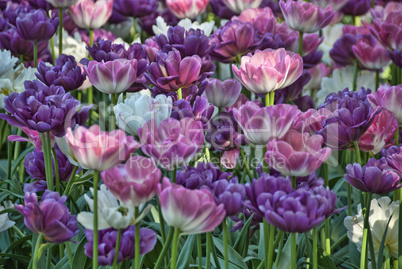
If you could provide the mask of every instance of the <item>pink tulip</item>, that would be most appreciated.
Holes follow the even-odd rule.
[[[303,71],[303,61],[300,55],[287,51],[282,48],[277,50],[269,49],[262,51],[257,50],[254,55],[250,54],[241,58],[241,64],[239,69],[234,65],[232,65],[233,72],[244,86],[251,91],[257,94],[265,94],[288,86],[294,83],[301,75]]]
[[[390,110],[383,109],[380,113],[376,115],[374,120],[367,131],[361,136],[359,142],[359,149],[365,152],[370,152],[370,151],[374,154],[380,153],[382,149],[387,148],[393,145],[393,139],[395,134],[399,129],[398,125],[398,121],[394,114]]]
[[[249,8],[255,8],[259,7],[262,1],[263,0],[223,0],[222,2],[233,11],[236,13],[239,13]]]
[[[138,206],[152,199],[156,194],[157,190],[157,186],[162,176],[161,172],[157,167],[154,160],[139,156],[133,156],[125,164],[121,164],[115,167],[101,173],[101,176],[104,183],[113,195],[121,201],[127,204],[131,204],[134,206]]]
[[[138,149],[140,145],[130,136],[128,137],[122,130],[116,130],[109,132],[101,131],[99,125],[93,125],[88,129],[84,127],[80,126],[73,132],[70,127],[67,129],[66,140],[74,159],[83,167],[87,169],[91,169],[99,171],[105,171],[128,159],[132,153]]]
[[[41,152],[42,152],[42,143],[40,133],[34,130],[30,129],[26,127],[21,127],[21,130],[29,137],[27,138],[16,135],[10,135],[8,136],[8,140],[14,142],[29,142],[36,146],[35,147],[36,151]],[[53,147],[55,143],[55,139],[53,134],[51,133],[50,132],[51,146]]]
[[[110,94],[113,93],[120,93],[128,89],[134,82],[137,78],[137,69],[142,69],[143,67],[137,68],[139,67],[138,63],[136,59],[131,60],[123,59],[116,59],[116,60],[105,62],[90,61],[88,66],[84,66],[85,72],[93,86],[95,86],[99,91]]]
[[[164,218],[167,224],[173,227],[180,229],[181,234],[198,234],[207,232],[211,232],[222,222],[226,215],[225,209],[223,204],[217,206],[211,191],[206,189],[196,190],[191,190],[175,184],[173,184],[166,178],[164,178],[162,184],[158,184],[158,191],[161,209]]]
[[[166,0],[166,3],[171,12],[178,18],[182,19],[187,18],[193,19],[203,12],[207,6],[209,2],[209,0]]]
[[[372,36],[368,36],[366,37],[358,38],[357,43],[351,47],[354,53],[354,54],[358,60],[365,68],[370,69],[380,69],[384,67],[389,64],[391,60],[387,55],[387,50]]]
[[[268,143],[267,150],[265,157],[266,162],[273,168],[278,171],[287,176],[296,176],[301,177],[308,176],[317,170],[321,165],[324,162],[328,159],[331,153],[331,149],[327,147],[322,149],[322,146],[324,141],[322,135],[313,135],[311,136],[307,133],[301,133],[291,129],[281,141],[273,140]]]
[[[394,114],[398,120],[399,127],[402,127],[402,84],[390,87],[392,86],[388,84],[380,86],[376,93],[374,92],[367,96],[368,100],[373,107],[383,107],[390,111],[394,113]]]
[[[78,27],[88,29],[96,29],[102,27],[108,20],[111,17],[112,13],[113,4],[113,0],[99,0],[95,2],[94,0],[81,0],[76,4],[69,7],[69,12],[73,20]]]

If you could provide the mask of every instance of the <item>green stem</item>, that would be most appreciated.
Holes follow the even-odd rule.
[[[229,269],[229,259],[228,242],[229,233],[228,229],[227,222],[226,218],[225,218],[222,223],[223,231],[223,235],[224,253],[224,259],[225,269]]]
[[[205,269],[209,269],[210,265],[211,251],[212,240],[208,235],[207,233],[206,240],[206,258]]]
[[[73,257],[71,249],[70,242],[65,242],[64,245],[65,243],[65,248],[67,252],[68,260],[69,260],[70,268],[72,268],[73,262]]]
[[[93,46],[94,38],[94,30],[92,29],[88,30],[90,31],[90,46]]]
[[[316,226],[313,230],[313,253],[312,257],[313,263],[313,269],[317,269],[318,267],[318,234]]]
[[[93,264],[92,268],[98,268],[98,183],[99,173],[98,171],[94,171],[93,186],[94,191],[93,194],[93,224],[94,228],[93,233]]]
[[[136,19],[137,18],[133,17],[133,42],[136,38],[137,32],[137,26],[136,28],[137,24]]]
[[[174,169],[172,172],[172,183],[176,183],[176,179],[177,169],[175,166]]]
[[[330,225],[329,218],[326,218],[325,221],[325,228],[324,226],[325,232],[325,242],[326,242],[325,246],[325,250],[327,255],[331,255],[331,251],[330,232]],[[324,163],[323,167],[324,171],[324,186],[329,186],[329,170],[328,163]]]
[[[378,90],[380,82],[380,71],[378,68],[376,71],[376,75],[375,79],[376,77],[375,84],[376,82],[375,86],[376,84],[375,91],[376,91]]]
[[[12,142],[7,139],[7,152],[8,162],[7,175],[9,180],[11,180],[12,164]],[[8,125],[9,135],[12,135],[12,125]]]
[[[269,242],[271,245],[272,246],[268,249],[265,250],[268,251],[267,259],[266,268],[272,268],[273,260],[273,254],[275,250],[274,242],[275,230],[275,226],[269,224]],[[264,236],[268,236],[266,235],[264,234]],[[279,238],[279,233],[278,236]]]
[[[352,187],[349,183],[347,188],[348,194],[348,216],[351,216],[352,214]]]
[[[353,91],[356,91],[357,89],[357,78],[359,67],[358,69],[358,64],[357,60],[354,61],[353,82]]]
[[[172,249],[171,264],[170,268],[172,269],[176,269],[177,263],[178,251],[178,247],[180,235],[180,229],[178,228],[174,228],[173,242]],[[172,227],[171,228],[172,230]]]
[[[368,239],[369,220],[369,216],[371,200],[371,194],[369,193],[365,193],[365,201],[368,201],[368,203],[365,203],[363,210],[364,214],[364,226],[362,244],[361,252],[360,269],[365,269],[367,264],[367,248],[368,242],[367,237]]]
[[[270,92],[266,93],[265,98],[265,105],[267,108],[270,104],[270,93],[268,93]]]
[[[118,95],[117,93],[113,93],[112,95],[111,93],[111,100],[112,104],[111,111],[110,130],[111,131],[115,129],[116,129],[116,120],[114,112],[114,108],[117,104],[118,99]]]
[[[290,234],[291,238],[291,268],[293,269],[297,269],[297,247],[296,249],[297,241],[297,237],[296,239],[297,234],[296,233],[292,233]]]
[[[182,98],[182,89],[180,88],[177,90],[178,100],[181,100]]]
[[[251,171],[249,167],[249,165],[246,159],[243,148],[240,148],[240,152],[243,162],[244,165],[247,173],[249,177],[250,181],[252,181],[253,177]]]
[[[270,94],[270,106],[274,105],[275,99],[275,91],[271,91]]]
[[[65,191],[63,192],[63,196],[64,195],[68,196],[74,180],[74,178],[77,172],[78,168],[77,166],[74,166],[73,171],[68,181]]]
[[[198,268],[201,269],[202,269],[202,241],[201,234],[198,234],[197,237],[197,245],[198,261]]]
[[[118,229],[117,241],[116,242],[115,254],[113,262],[113,267],[111,268],[116,269],[117,269],[118,256],[119,256],[120,245],[122,232],[122,229]]]
[[[388,245],[386,245],[385,248],[385,264],[386,269],[391,269],[390,254]]]
[[[51,246],[48,250],[47,248],[46,263],[46,268],[49,269],[50,269],[51,265],[52,249],[52,248]]]
[[[51,159],[49,163],[49,157],[51,158],[51,156],[49,156],[50,151],[50,149],[48,149],[48,145],[47,143],[46,136],[48,133],[47,134],[43,133],[41,133],[42,148],[44,156],[45,166],[45,171],[47,184],[47,188],[52,191],[53,191],[53,183],[52,166]]]
[[[34,67],[36,68],[38,64],[37,60],[38,56],[37,46],[37,42],[34,42],[33,51],[33,57],[34,57],[33,59],[34,63]]]
[[[59,8],[59,57],[62,53],[63,49],[63,8]]]
[[[54,66],[55,64],[55,57],[56,59],[55,51],[54,40],[53,35],[50,39],[50,43],[52,56],[52,62]]]
[[[52,150],[53,160],[55,172],[56,188],[56,190],[59,194],[60,192],[60,179],[59,175],[58,160],[57,156],[56,151],[53,147]]]
[[[299,31],[299,53],[302,58],[303,55],[303,32]]]
[[[38,236],[35,246],[33,260],[32,264],[33,263],[32,267],[33,269],[37,269],[37,264],[40,257],[38,257],[40,245],[41,245],[43,237],[43,235],[41,232]]]
[[[277,257],[275,263],[276,267],[278,267],[280,260],[280,258],[282,254],[284,242],[283,237],[284,239],[284,234],[281,230],[280,233],[280,238],[278,233],[279,243],[278,252]]]
[[[211,240],[211,245],[213,257],[215,264],[215,266],[218,268],[216,269],[221,269],[221,268],[217,254],[216,249],[214,244],[212,244],[212,234],[213,233],[209,232],[207,233],[207,237],[209,237],[210,242]]]
[[[21,142],[15,142],[15,145],[13,159],[16,160],[17,160],[18,157],[20,153]],[[22,129],[20,128],[18,128],[17,133],[18,136],[21,136],[22,134]]]
[[[170,244],[172,240],[174,233],[174,228],[172,227],[170,227],[169,233],[165,242],[164,242],[162,250],[155,264],[154,269],[159,269],[168,250],[169,250]]]
[[[292,188],[295,189],[296,189],[296,177],[295,176],[291,176],[291,180]]]
[[[360,151],[359,148],[358,142],[354,142],[354,148],[357,160],[357,161],[360,165],[362,164]]]
[[[135,269],[139,269],[140,267],[140,257],[141,259],[140,252],[140,222],[137,222],[135,225]],[[137,219],[139,216],[139,207],[135,207],[135,218]]]

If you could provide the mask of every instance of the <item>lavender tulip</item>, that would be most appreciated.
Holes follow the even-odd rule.
[[[290,85],[296,81],[302,74],[303,70],[303,61],[299,55],[292,52],[288,52],[282,48],[277,50],[267,49],[263,51],[256,51],[253,55],[249,54],[241,58],[241,64],[239,69],[234,65],[232,65],[233,72],[243,85],[252,92],[259,94],[265,94]]]
[[[113,265],[113,262],[115,254],[118,231],[112,228],[99,231],[98,259],[101,266]],[[118,253],[117,262],[131,260],[135,258],[134,244],[135,240],[135,226],[134,225],[122,230],[120,246]],[[154,248],[157,241],[157,235],[153,230],[146,228],[140,228],[140,255],[144,255],[149,252]],[[85,253],[88,257],[93,258],[93,231],[85,228],[84,232],[88,242],[84,245]]]
[[[75,214],[71,216],[68,207],[64,205],[67,198],[66,196],[61,196],[57,193],[46,190],[42,196],[40,205],[38,204],[37,195],[34,193],[26,193],[24,202],[26,206],[20,205],[15,205],[15,209],[24,216],[24,223],[29,229],[35,233],[42,233],[48,242],[55,243],[62,243],[71,240],[74,236],[78,234],[79,230]]]
[[[402,15],[398,12],[392,12],[387,16],[385,20],[379,19],[375,19],[373,23],[373,27],[370,27],[370,31],[383,46],[389,51],[399,50],[400,52],[402,49],[402,40],[400,37],[402,32],[401,28],[402,22]]]
[[[384,170],[378,167],[382,160],[377,160],[373,158],[368,161],[367,165],[361,167],[361,165],[357,163],[347,165],[346,169],[347,173],[345,176],[346,181],[353,186],[361,191],[380,194],[385,194],[401,187],[402,187],[402,183],[400,183],[400,178],[398,174],[392,171]]]
[[[85,74],[82,73],[81,67],[78,66],[73,56],[69,56],[62,54],[56,59],[54,68],[48,66],[43,62],[38,63],[38,73],[36,73],[37,78],[41,81],[46,85],[49,86],[53,85],[57,86],[61,86],[67,91],[78,89],[82,85],[86,78]]]
[[[29,4],[36,9],[42,9],[48,12],[50,10],[54,9],[54,7],[49,1],[43,0],[28,0]]]
[[[213,114],[214,110],[214,106],[210,104],[205,96],[197,96],[194,101],[192,106],[191,102],[183,99],[174,102],[171,117],[175,119],[180,120],[184,118],[191,118],[194,120],[202,122],[204,128],[207,128],[207,125]]]
[[[170,118],[160,122],[159,127],[157,127],[155,120],[150,120],[137,131],[142,144],[141,150],[147,155],[151,157],[163,168],[168,170],[172,170],[176,167],[187,163],[192,160],[201,149],[204,142],[204,136],[201,122],[189,118],[185,118],[178,120]]]
[[[154,12],[155,12],[158,7],[158,4],[156,0],[129,0],[131,1],[123,0],[114,0],[113,7],[115,10],[124,16],[133,17],[138,18],[146,16]]]
[[[59,23],[59,19],[57,18],[53,20],[48,18],[44,10],[39,9],[39,10],[32,11],[28,13],[22,17],[18,17],[16,21],[17,31],[20,36],[25,39],[29,41],[36,42],[48,41],[53,35],[57,29]]]
[[[196,234],[208,232],[212,232],[223,220],[226,214],[223,203],[217,207],[212,194],[209,190],[204,189],[200,190],[190,190],[175,184],[170,183],[168,179],[164,177],[162,184],[159,184],[158,191],[162,214],[167,224],[173,227],[180,229],[181,234]]]
[[[305,2],[301,0],[295,1],[287,1],[286,3],[282,0],[280,2],[280,7],[284,16],[286,22],[289,27],[295,30],[305,33],[312,33],[320,30],[331,23],[334,16],[335,12],[331,6],[328,6],[324,9],[321,7],[314,4]]]
[[[268,143],[267,150],[265,157],[266,162],[272,167],[287,176],[308,176],[318,169],[321,165],[324,162],[328,159],[331,153],[331,149],[327,148],[322,148],[323,138],[319,135],[313,135],[311,136],[307,133],[302,133],[290,130],[281,141],[272,140]]]
[[[218,205],[223,204],[226,212],[226,216],[234,216],[238,214],[242,210],[243,206],[243,202],[245,201],[246,197],[246,191],[244,185],[238,183],[238,182],[231,180],[230,182],[224,179],[222,179],[215,182],[212,186],[212,192],[215,198],[215,200]]]
[[[352,48],[355,56],[358,60],[365,68],[370,69],[380,69],[386,66],[390,63],[390,59],[387,55],[387,52],[373,36],[369,36],[368,38],[358,39],[356,43]]]
[[[399,127],[402,127],[402,105],[399,101],[402,97],[402,85],[391,86],[387,84],[388,85],[383,85],[376,91],[367,96],[368,100],[373,107],[383,107],[390,111],[394,113],[394,114],[398,120]]]
[[[324,8],[327,6],[331,6],[334,10],[338,10],[342,8],[349,0],[312,0],[311,2]]]
[[[235,118],[241,127],[246,138],[252,143],[263,145],[267,144],[269,140],[277,138],[278,139],[282,138],[290,129],[296,117],[301,111],[295,106],[286,104],[282,104],[261,108],[253,102],[247,102],[246,104],[240,107],[240,109],[233,109],[233,113]]]
[[[213,103],[216,106],[220,108],[232,106],[239,96],[241,91],[241,84],[237,81],[232,79],[226,80],[223,82],[217,79],[208,79],[201,84],[201,87],[205,87],[205,93],[207,97],[209,102]]]

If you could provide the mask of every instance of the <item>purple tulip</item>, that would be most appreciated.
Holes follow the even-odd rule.
[[[323,122],[328,116],[332,115],[332,112],[325,108],[321,108],[317,110],[313,109],[310,109],[305,112],[301,113],[297,116],[293,125],[292,128],[293,129],[303,133],[306,132],[312,134],[316,133],[317,132],[322,129],[323,129]]]
[[[233,12],[225,3],[224,0],[210,0],[210,5],[213,13],[219,17],[223,19],[227,19],[229,20],[238,13]]]
[[[368,101],[368,96],[371,92],[370,88],[366,90],[366,89],[362,87],[357,92],[353,91],[351,91],[347,88],[341,91],[332,93],[327,96],[323,105],[321,105],[318,109],[325,108],[332,112],[340,108],[343,102],[343,98],[350,98],[367,103]]]
[[[327,6],[325,9],[321,7],[314,4],[305,2],[301,0],[295,1],[287,1],[286,3],[282,0],[280,2],[280,6],[285,19],[287,25],[291,28],[298,31],[305,33],[311,33],[316,32],[320,30],[331,23],[333,18],[334,18],[335,12],[331,6]]]
[[[311,2],[324,8],[327,6],[331,6],[334,10],[338,10],[342,8],[348,1],[349,0],[312,0]]]
[[[97,29],[95,29],[93,30],[94,40],[96,40],[99,38],[105,40],[109,40],[113,42],[116,38],[116,35],[111,32],[101,28]],[[90,46],[90,39],[89,32],[86,30],[81,29],[80,31],[79,29],[79,33],[82,40],[87,46]],[[123,47],[125,47],[121,44],[116,44]]]
[[[275,104],[285,103],[289,101],[292,101],[298,98],[299,98],[302,93],[304,86],[310,81],[311,77],[311,75],[305,70],[303,70],[303,72],[301,76],[292,84],[284,88],[275,91]]]
[[[237,80],[231,79],[226,80],[223,82],[217,79],[208,79],[202,83],[200,87],[205,87],[205,93],[208,99],[208,101],[212,103],[219,108],[228,107],[232,106],[239,96],[241,91],[242,86]]]
[[[32,6],[28,5],[28,2],[17,2],[19,3],[13,2],[8,2],[8,4],[4,11],[4,17],[8,20],[11,25],[16,26],[16,21],[19,16],[23,16],[33,10]]]
[[[337,196],[335,192],[331,191],[329,187],[324,187],[322,184],[321,186],[317,186],[311,189],[315,194],[317,198],[318,199],[323,201],[323,202],[326,206],[325,212],[324,213],[326,218],[327,218],[336,213],[335,208],[336,208]]]
[[[26,193],[24,202],[26,206],[20,205],[15,205],[15,209],[24,216],[24,222],[28,229],[35,233],[42,233],[48,242],[55,243],[62,243],[71,240],[79,231],[77,220],[75,215],[71,215],[68,207],[64,205],[67,198],[66,196],[60,196],[57,192],[53,192],[46,190],[42,196],[40,205],[38,204],[37,195],[34,193]]]
[[[357,16],[365,15],[364,14],[368,12],[371,6],[371,1],[369,0],[349,0],[343,7],[340,11],[346,15]]]
[[[371,35],[366,38],[358,38],[356,44],[351,47],[353,51],[355,56],[361,65],[368,69],[380,69],[388,65],[390,61],[389,57],[387,56],[387,52],[380,43],[376,41],[376,39]]]
[[[374,108],[379,107],[383,107],[388,110],[394,113],[394,114],[398,120],[399,127],[402,127],[402,104],[400,101],[402,97],[402,85],[391,86],[387,84],[381,86],[377,91],[372,93],[367,96],[369,102]]]
[[[195,121],[190,118],[184,118],[180,120],[170,118],[160,122],[159,127],[158,128],[155,120],[151,120],[142,126],[138,131],[142,146],[141,149],[147,156],[152,157],[163,169],[172,170],[176,167],[190,162],[202,148],[204,141],[204,137],[202,125],[201,121]]]
[[[317,173],[315,172],[314,171],[311,175],[304,177],[296,177],[296,188],[302,188],[315,189],[315,188],[323,186],[324,184],[325,183],[323,178],[319,177],[317,177]]]
[[[402,51],[400,50],[395,50],[391,52],[387,52],[387,56],[392,60],[392,62],[400,68],[402,68]]]
[[[347,165],[346,170],[347,174],[345,176],[346,181],[354,187],[361,191],[379,194],[385,194],[402,187],[402,183],[400,182],[400,178],[398,174],[392,171],[380,169],[382,167],[378,167],[382,160],[377,160],[373,158],[368,161],[367,165],[361,167],[361,165],[357,163]]]
[[[281,191],[274,192],[273,194],[268,193],[264,193],[258,196],[257,202],[261,211],[264,212],[265,218],[268,222],[283,231],[293,233],[302,233],[310,231],[324,220],[328,212],[328,204],[331,202],[321,195],[317,195],[310,190],[304,188],[300,188],[288,194],[285,194]]]
[[[213,60],[224,63],[231,63],[235,61],[238,57],[254,51],[260,47],[263,40],[259,35],[251,23],[248,22],[244,23],[238,20],[232,20],[227,22],[224,26],[222,26],[211,35],[210,40],[210,46],[215,45],[210,54]]]
[[[41,133],[50,132],[59,137],[64,136],[67,128],[73,127],[77,124],[83,124],[89,116],[88,112],[92,105],[82,107],[79,112],[80,102],[72,97],[69,92],[67,95],[62,87],[52,85],[49,87],[43,84],[39,81],[27,81],[24,83],[26,90],[20,94],[14,93],[5,98],[5,109],[11,115],[5,114],[0,114],[0,118],[8,121],[9,124],[18,127],[27,127],[30,129],[35,130]]]
[[[168,179],[164,177],[162,184],[159,184],[158,189],[160,204],[163,216],[167,224],[173,227],[180,229],[181,234],[198,234],[207,232],[211,232],[222,222],[226,215],[224,204],[217,206],[211,191],[205,189],[197,190],[190,190],[178,185],[170,183]]]
[[[115,254],[118,231],[112,228],[99,231],[98,244],[99,265],[102,266],[113,265],[113,262]],[[122,230],[121,239],[117,262],[119,263],[123,261],[131,260],[135,258],[134,244],[135,240],[135,226],[133,225],[127,228]],[[149,252],[154,248],[157,241],[157,235],[153,230],[146,228],[140,228],[140,255],[144,255]],[[92,259],[93,257],[93,230],[84,229],[84,233],[88,241],[85,245],[85,254]]]
[[[333,47],[330,51],[330,56],[335,62],[337,64],[341,66],[353,65],[353,64],[356,59],[356,57],[353,51],[353,47],[357,42],[357,37],[351,34],[345,34],[339,39],[335,42]]]
[[[223,204],[226,212],[226,216],[234,216],[238,214],[242,210],[243,206],[243,202],[245,201],[246,197],[246,191],[244,185],[237,183],[237,179],[234,183],[232,178],[230,181],[224,180],[226,179],[222,179],[215,182],[212,186],[212,192],[215,198],[215,202],[219,205]]]
[[[157,0],[114,0],[113,7],[118,12],[124,16],[131,17],[139,18],[145,16],[146,16],[154,12],[155,12],[158,7],[158,5]]]
[[[124,203],[129,203],[135,206],[139,206],[153,198],[156,194],[157,190],[157,186],[162,176],[161,172],[157,167],[153,159],[149,159],[139,156],[133,156],[127,161],[125,165],[122,164],[108,170],[102,172],[101,175],[103,182],[114,196]]]
[[[282,104],[261,108],[256,104],[252,102],[247,102],[246,104],[240,107],[240,109],[233,109],[233,113],[235,118],[241,127],[247,140],[248,140],[252,143],[263,145],[267,144],[270,139],[281,139],[290,129],[296,117],[301,111],[295,106],[286,104]]]
[[[204,127],[206,127],[213,114],[214,110],[214,106],[210,104],[205,96],[197,96],[194,101],[192,106],[191,102],[184,99],[179,100],[174,102],[171,117],[177,120],[180,120],[184,118],[191,118],[196,121],[201,121]]]
[[[402,16],[400,12],[392,12],[387,16],[385,20],[378,18],[374,20],[373,25],[370,29],[370,31],[383,46],[389,51],[399,50],[400,52],[402,49],[402,39],[400,38],[402,31],[401,27],[402,23]]]
[[[86,76],[82,74],[81,67],[78,66],[73,56],[69,56],[62,54],[56,59],[54,68],[47,66],[44,62],[40,62],[38,66],[38,73],[36,73],[37,78],[41,81],[46,85],[49,86],[53,85],[57,86],[61,86],[67,91],[75,90],[80,87],[85,80]]]
[[[48,41],[53,35],[56,31],[58,27],[59,23],[59,19],[57,18],[53,20],[48,18],[44,10],[38,9],[40,10],[33,10],[26,14],[22,16],[17,18],[16,22],[17,30],[18,34],[23,38],[29,41],[36,42]]]
[[[42,9],[46,11],[48,11],[54,9],[54,7],[51,3],[50,1],[44,0],[28,0],[28,3],[33,7],[36,9]]]
[[[157,17],[161,16],[167,24],[167,25],[171,26],[175,26],[178,24],[179,20],[174,15],[168,8],[166,8],[162,10],[157,10],[154,12],[146,16],[139,18],[138,23],[141,27],[147,34],[151,36],[155,35],[153,30],[153,26],[157,24],[156,21]]]
[[[152,84],[156,87],[167,93],[181,89],[187,89],[199,83],[208,77],[212,76],[215,68],[214,64],[210,61],[204,61],[197,55],[181,58],[179,50],[174,49],[167,54],[158,51],[155,61],[150,64],[148,69],[149,73],[146,73],[145,76],[149,81]]]
[[[23,164],[27,173],[30,175],[32,179],[38,179],[32,183],[26,183],[24,186],[24,192],[37,192],[46,190],[47,187],[46,182],[45,164],[43,152],[41,152],[34,150],[26,155]],[[71,176],[74,167],[60,149],[56,145],[55,149],[57,157],[58,171],[55,171],[54,164],[54,160],[52,155],[53,175],[53,180],[55,180],[55,173],[57,172],[59,176],[60,181],[68,181]]]

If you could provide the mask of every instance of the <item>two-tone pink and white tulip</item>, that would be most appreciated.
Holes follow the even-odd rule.
[[[394,114],[398,120],[399,127],[402,127],[402,84],[394,86],[391,86],[388,84],[380,86],[376,93],[374,92],[367,96],[368,100],[373,107],[383,107],[390,111],[394,113]]]
[[[134,138],[126,135],[122,130],[116,130],[109,132],[101,131],[99,125],[93,125],[88,129],[84,127],[80,126],[73,132],[70,127],[67,129],[66,140],[69,147],[72,158],[78,162],[81,167],[88,169],[92,169],[98,171],[102,171],[107,170],[127,160],[133,152],[135,152],[140,146],[138,142],[134,140]]]
[[[207,232],[211,232],[222,222],[226,215],[225,209],[223,204],[217,205],[210,190],[205,189],[197,190],[191,190],[172,183],[166,178],[164,178],[162,184],[158,184],[158,190],[159,198],[162,214],[167,224],[171,226],[179,229],[182,235],[191,234],[198,234]]]
[[[115,93],[120,93],[126,90],[134,83],[137,78],[137,71],[138,63],[136,59],[129,60],[125,59],[116,59],[112,61],[105,62],[89,61],[88,66],[84,66],[85,72],[93,86],[95,86],[99,91],[110,94]]]
[[[259,7],[262,1],[263,0],[223,0],[222,2],[230,9],[236,13],[239,13],[249,8],[255,8]]]
[[[324,140],[321,135],[311,135],[307,133],[302,133],[291,129],[282,140],[273,140],[268,143],[267,150],[265,157],[267,164],[284,175],[289,176],[296,176],[301,177],[308,176],[317,170],[321,165],[324,162],[328,159],[331,153],[331,149],[327,147],[323,148],[322,147]]]
[[[169,9],[176,17],[181,19],[188,18],[193,19],[203,12],[206,8],[209,2],[209,0],[166,0],[166,3]]]
[[[261,51],[257,50],[254,54],[249,54],[241,58],[241,64],[239,69],[234,65],[232,65],[233,72],[244,86],[251,91],[257,94],[265,94],[288,86],[294,83],[301,75],[303,71],[303,61],[300,55],[287,51],[281,47],[279,50],[268,49]]]
[[[112,14],[113,4],[113,0],[97,0],[99,1],[91,0],[80,0],[77,4],[69,7],[69,12],[73,20],[78,27],[86,29],[96,29],[102,27],[108,20]]]
[[[125,204],[130,204],[134,206],[139,206],[153,198],[157,192],[157,186],[162,176],[161,172],[157,167],[153,159],[146,158],[141,156],[132,156],[125,164],[121,164],[115,167],[101,173],[101,177],[104,183],[112,194]]]

